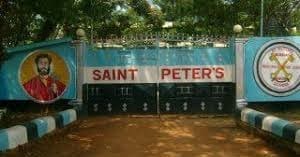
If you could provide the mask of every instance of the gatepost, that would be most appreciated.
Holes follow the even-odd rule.
[[[76,94],[76,100],[70,102],[71,106],[72,105],[79,110],[81,115],[87,116],[88,114],[88,109],[87,105],[84,104],[83,99],[84,99],[83,92],[84,92],[83,89],[84,71],[84,54],[86,50],[86,42],[87,41],[79,39],[81,40],[74,40],[72,43],[74,46],[76,50],[76,85],[77,89]]]
[[[247,104],[247,103],[244,96],[244,88],[245,90],[244,83],[244,66],[245,62],[244,57],[245,59],[245,53],[244,48],[245,50],[245,43],[249,40],[246,38],[236,38],[235,41],[235,80],[234,80],[236,83],[236,108],[241,108],[246,106]]]

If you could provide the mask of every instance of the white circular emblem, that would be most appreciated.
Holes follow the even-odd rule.
[[[299,49],[296,45],[291,42],[284,40],[276,40],[268,43],[263,46],[260,50],[256,56],[254,63],[254,71],[255,79],[259,86],[266,92],[274,96],[286,96],[291,94],[298,90],[299,85],[300,81],[300,53]]]

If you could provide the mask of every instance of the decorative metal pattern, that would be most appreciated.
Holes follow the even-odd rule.
[[[183,104],[183,110],[186,111],[188,110],[188,104],[189,103],[185,102]]]
[[[205,102],[201,102],[201,110],[203,111],[207,108],[204,106],[206,106]]]
[[[93,106],[93,110],[94,112],[98,112],[98,104],[94,104]]]
[[[222,102],[218,102],[218,110],[221,110],[219,111],[223,110],[223,103]]]
[[[112,104],[110,103],[107,104],[108,109],[107,109],[110,113],[112,110]]]
[[[167,102],[165,105],[166,107],[166,111],[170,111],[171,110],[170,105],[171,104]]]
[[[145,102],[143,105],[143,111],[145,111],[145,113],[148,109],[148,104]]]
[[[127,104],[125,103],[123,103],[122,108],[123,112],[127,112]]]

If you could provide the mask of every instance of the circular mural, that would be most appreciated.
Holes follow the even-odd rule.
[[[21,65],[19,69],[19,81],[25,92],[32,100],[41,103],[51,103],[59,99],[63,94],[66,90],[70,80],[70,76],[69,69],[66,63],[63,58],[59,56],[56,52],[49,50],[38,50],[29,54],[24,60]]]
[[[284,41],[272,41],[274,42],[267,43],[258,53],[255,59],[254,69],[255,73],[255,77],[256,81],[261,88],[266,92],[274,96],[286,96],[291,94],[298,90],[299,85],[300,81],[300,53],[299,48],[290,42]]]

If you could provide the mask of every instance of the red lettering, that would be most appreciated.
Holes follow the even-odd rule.
[[[120,69],[118,69],[118,78],[117,76],[118,80],[121,80],[121,76],[123,80],[126,80],[127,76],[126,69],[123,70],[123,71]]]
[[[184,70],[185,75],[185,79],[188,79],[188,71],[192,70],[190,69],[192,68],[182,68],[183,72]]]
[[[161,74],[162,72],[162,79],[164,79],[166,75],[170,75],[171,71],[170,69],[162,69]]]
[[[192,71],[192,75],[193,79],[201,79],[200,74],[200,70],[202,69],[198,68],[193,68]]]
[[[209,68],[203,68],[202,71],[202,77],[204,80],[206,76],[209,80],[211,77],[211,75],[210,77],[212,70]]]
[[[101,78],[101,71],[99,70],[93,70],[93,76],[94,74],[93,79],[96,80],[100,80]]]
[[[173,79],[180,79],[180,74],[179,76],[180,72],[179,74],[180,69],[176,68],[174,69],[172,69],[172,75],[173,73],[172,77],[173,75]]]
[[[216,77],[217,79],[221,79],[224,78],[224,68],[218,67],[220,68],[216,68]]]
[[[112,72],[112,80],[115,80],[115,69],[113,69]]]
[[[105,69],[103,73],[103,77],[102,80],[107,80],[105,79],[110,80],[111,80],[109,70]]]
[[[135,72],[139,71],[136,69],[128,69],[128,72],[131,72],[131,80],[134,80],[135,78]]]

